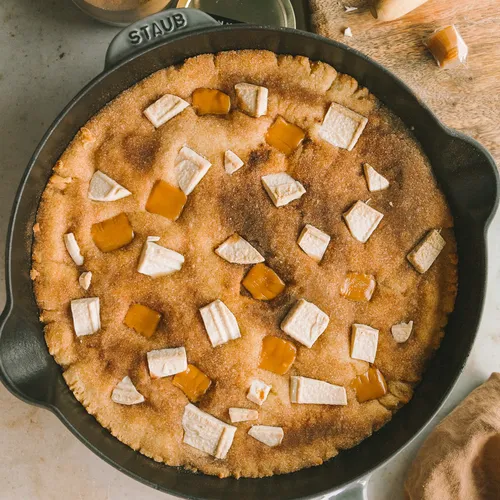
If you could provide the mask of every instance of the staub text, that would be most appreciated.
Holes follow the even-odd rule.
[[[128,35],[129,41],[134,45],[138,45],[166,35],[175,31],[187,27],[187,20],[183,13],[178,13],[172,15],[166,16],[151,23],[130,31]]]

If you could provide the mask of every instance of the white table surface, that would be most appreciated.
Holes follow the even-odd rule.
[[[63,107],[85,84],[102,70],[106,47],[118,29],[95,23],[78,11],[69,0],[1,0],[0,5],[0,228],[0,310],[5,302],[4,277],[4,257],[5,237],[12,204],[19,180],[36,145],[47,128]],[[149,500],[174,498],[153,490],[125,476],[95,456],[83,445],[48,411],[29,406],[15,398],[0,386],[0,497],[5,500],[30,499],[140,499]],[[498,284],[500,280],[500,216],[496,216],[489,233],[489,253],[490,257],[488,292],[484,313],[476,343],[463,373],[446,405],[426,430],[439,422],[463,397],[487,378],[491,372],[500,370],[500,298]],[[419,439],[372,476],[369,487],[369,498],[375,500],[403,498],[403,484],[405,472],[423,439]]]

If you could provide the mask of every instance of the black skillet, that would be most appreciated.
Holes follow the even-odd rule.
[[[117,36],[108,50],[105,71],[85,87],[67,106],[48,130],[29,163],[18,191],[11,217],[6,256],[7,305],[0,318],[0,378],[7,388],[23,401],[50,409],[84,443],[99,456],[123,472],[157,489],[187,498],[245,500],[310,498],[330,493],[352,498],[366,498],[364,484],[368,474],[397,453],[417,435],[441,406],[461,372],[472,347],[482,310],[486,283],[486,231],[498,203],[498,174],[493,159],[481,145],[469,138],[443,126],[425,105],[398,79],[379,65],[358,52],[338,43],[316,35],[289,29],[273,29],[245,25],[221,26],[203,12],[182,9],[166,11],[128,27]],[[155,71],[196,55],[234,49],[266,49],[281,54],[301,55],[331,64],[339,71],[351,75],[368,88],[411,127],[430,159],[435,176],[446,196],[454,216],[459,258],[459,293],[443,341],[412,401],[400,410],[387,425],[357,446],[322,465],[290,474],[260,479],[224,479],[191,473],[154,462],[121,443],[91,417],[67,388],[59,367],[47,351],[30,280],[32,228],[39,201],[54,164],[80,127],[107,103],[121,92]]]

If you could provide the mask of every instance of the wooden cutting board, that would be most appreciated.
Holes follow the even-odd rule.
[[[430,0],[425,4],[401,19],[385,23],[380,22],[373,18],[368,9],[369,0],[311,0],[312,25],[318,33],[342,42],[361,51],[391,70],[410,86],[415,92],[438,116],[446,125],[464,132],[476,139],[489,149],[500,166],[500,0]],[[423,44],[423,40],[436,29],[454,23],[469,47],[469,55],[466,67],[448,70],[440,70]],[[354,34],[352,38],[344,37],[343,30],[349,26]],[[347,14],[343,6],[357,6],[359,10]]]

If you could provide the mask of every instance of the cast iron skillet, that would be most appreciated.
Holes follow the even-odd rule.
[[[73,99],[49,129],[31,159],[19,188],[11,217],[6,256],[7,305],[0,318],[0,376],[6,387],[24,401],[44,407],[54,412],[77,437],[99,456],[123,472],[159,490],[189,498],[259,500],[263,498],[295,499],[342,492],[346,495],[361,498],[366,495],[363,486],[369,473],[399,451],[417,435],[440,407],[457,379],[471,350],[482,309],[485,289],[486,257],[485,232],[498,203],[498,173],[490,154],[475,141],[443,126],[403,83],[383,68],[358,52],[340,44],[315,35],[288,29],[272,29],[245,25],[231,26],[214,26],[214,20],[201,12],[188,10],[164,11],[127,28],[113,41],[107,54],[105,70]],[[80,127],[94,114],[119,93],[158,69],[180,62],[189,56],[234,49],[267,49],[276,53],[300,55],[329,63],[339,71],[351,75],[368,88],[410,126],[431,161],[435,175],[446,196],[454,216],[459,258],[459,289],[455,310],[451,316],[442,345],[417,389],[413,400],[394,416],[390,423],[360,444],[322,465],[290,474],[261,479],[224,479],[191,473],[154,462],[121,443],[97,423],[74,397],[63,380],[60,369],[47,350],[30,279],[32,228],[40,197],[56,161]]]

